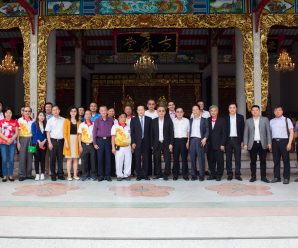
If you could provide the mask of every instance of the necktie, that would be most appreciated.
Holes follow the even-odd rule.
[[[142,140],[144,137],[144,124],[143,117],[141,117],[141,121],[142,135]]]

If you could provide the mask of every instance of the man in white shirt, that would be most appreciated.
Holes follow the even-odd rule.
[[[252,117],[246,120],[245,125],[244,133],[243,144],[244,149],[249,151],[251,161],[250,165],[251,173],[251,177],[250,182],[256,182],[256,168],[257,156],[259,155],[261,175],[261,181],[268,183],[270,182],[266,176],[266,163],[267,149],[271,150],[271,142],[272,144],[269,122],[268,118],[261,116],[260,106],[254,104],[251,109]]]
[[[58,173],[58,179],[63,180],[65,180],[64,176],[63,167],[63,152],[64,138],[63,131],[64,123],[65,119],[64,118],[60,116],[60,110],[58,106],[53,106],[52,111],[53,117],[48,120],[45,131],[47,132],[48,147],[50,151],[50,158],[51,176],[51,180],[56,182],[56,178]],[[58,172],[57,174],[56,172],[56,158],[58,162]]]
[[[145,116],[147,116],[151,118],[152,119],[154,119],[158,117],[157,110],[155,110],[156,105],[155,100],[151,99],[149,99],[147,103],[147,108],[149,109],[145,111]]]
[[[244,116],[237,113],[237,103],[230,103],[228,108],[229,114],[225,116],[226,124],[226,136],[227,134],[225,150],[226,154],[226,168],[228,177],[228,181],[233,179],[232,158],[234,154],[235,162],[235,178],[240,181],[242,181],[241,174],[241,143],[243,142],[244,122]]]
[[[290,163],[289,152],[291,149],[294,136],[294,128],[292,123],[290,119],[283,116],[283,106],[277,106],[274,111],[275,118],[270,121],[270,126],[272,134],[272,149],[274,165],[274,179],[271,181],[272,183],[281,182],[280,171],[280,163],[281,157],[283,160],[284,168],[283,172],[284,184],[289,184],[290,176]]]
[[[152,120],[158,117],[157,110],[155,110],[156,104],[154,99],[149,99],[147,103],[147,108],[149,109],[145,111],[145,116],[150,117]],[[153,155],[149,156],[148,165],[148,176],[150,176],[154,173],[151,172],[153,171],[152,164],[152,156]],[[150,149],[150,154],[154,153],[153,152],[151,148]],[[154,174],[156,174],[155,172]]]
[[[174,157],[173,170],[173,180],[178,180],[180,169],[180,163],[179,159],[181,154],[182,164],[182,175],[184,179],[184,180],[188,181],[189,179],[188,175],[189,173],[187,157],[187,152],[189,141],[189,121],[188,119],[183,117],[184,116],[184,112],[182,108],[177,108],[176,111],[176,118],[173,119],[174,133],[174,142],[173,153]]]
[[[171,158],[170,153],[173,149],[174,137],[173,122],[169,118],[165,118],[166,111],[164,106],[158,106],[158,118],[156,118],[152,121],[151,136],[152,140],[151,144],[153,148],[154,160],[155,169],[156,175],[153,179],[158,179],[162,178],[167,181],[171,171]],[[165,167],[164,172],[162,172],[161,163],[161,153],[163,154],[165,163]]]
[[[209,135],[209,129],[207,121],[208,120],[201,116],[201,112],[198,106],[196,104],[192,109],[193,118],[190,119],[190,130],[189,134],[190,138],[190,145],[189,149],[191,161],[191,179],[192,181],[197,180],[197,168],[196,163],[198,157],[199,165],[199,180],[202,181],[205,179],[205,155],[204,148]]]

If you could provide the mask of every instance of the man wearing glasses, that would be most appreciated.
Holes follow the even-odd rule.
[[[162,179],[167,180],[171,172],[171,159],[170,154],[173,150],[174,136],[173,123],[170,118],[165,118],[166,111],[164,106],[159,106],[157,110],[158,118],[155,118],[152,122],[151,137],[153,149],[154,162],[156,175],[153,179]],[[164,155],[165,169],[162,173],[161,165],[161,153]]]

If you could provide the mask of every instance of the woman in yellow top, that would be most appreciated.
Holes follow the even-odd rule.
[[[68,175],[67,179],[68,181],[72,181],[71,172],[71,168],[73,164],[73,179],[78,180],[80,179],[77,174],[78,170],[79,148],[78,138],[77,131],[80,123],[78,119],[78,111],[76,107],[71,107],[68,112],[68,116],[65,120],[64,125],[64,143],[63,154],[67,160],[67,171]]]

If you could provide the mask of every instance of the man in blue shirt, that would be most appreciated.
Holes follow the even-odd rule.
[[[91,102],[89,106],[89,108],[91,112],[92,115],[91,120],[92,122],[96,122],[94,121],[101,116],[97,111],[98,105],[97,107],[97,103],[93,102]]]

